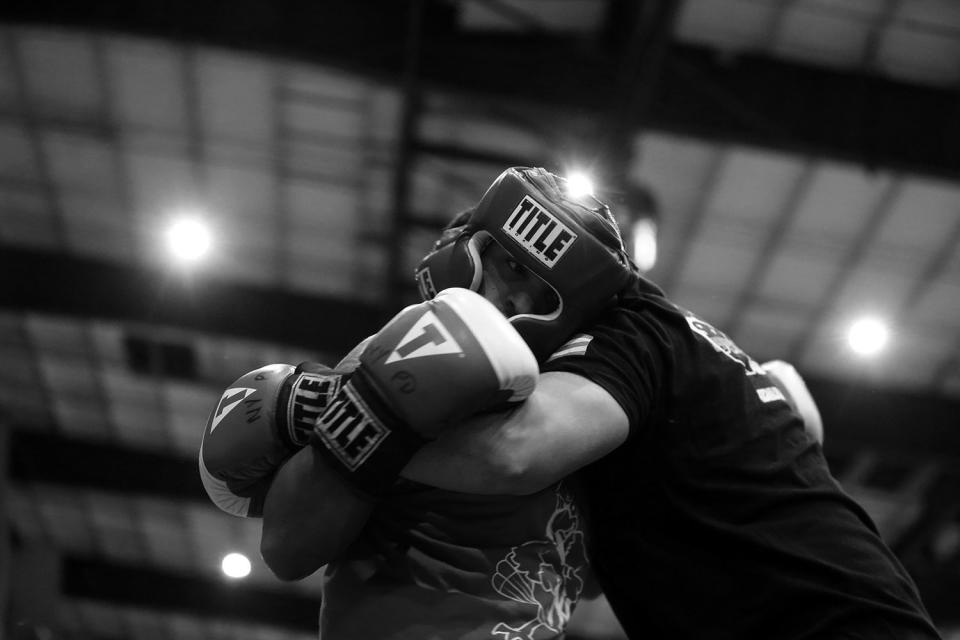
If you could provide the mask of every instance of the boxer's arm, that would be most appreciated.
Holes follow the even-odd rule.
[[[264,525],[261,536],[261,555],[266,559],[275,575],[282,580],[296,580],[308,576],[339,555],[356,537],[366,522],[375,502],[372,498],[353,489],[327,462],[313,447],[307,447],[290,458],[276,473],[266,497],[264,508]],[[370,336],[353,348],[336,366],[336,371],[352,373],[360,363],[360,355],[374,337]]]
[[[445,432],[417,452],[400,474],[405,478],[447,490],[485,494],[523,494],[535,492],[556,482],[585,465],[607,454],[625,441],[628,434],[628,419],[622,408],[605,389],[581,376],[565,372],[549,372],[540,375],[536,388],[524,404],[508,412],[476,416]]]
[[[359,491],[334,469],[316,447],[308,446],[291,457],[279,470],[273,480],[264,503],[261,539],[261,554],[273,573],[282,580],[296,580],[306,577],[337,557],[357,536],[365,524],[376,502],[374,498]]]
[[[494,306],[472,291],[448,289],[433,300],[406,308],[373,337],[360,354],[356,368],[315,423],[311,446],[297,453],[277,471],[265,500],[260,550],[268,566],[281,579],[294,580],[305,576],[337,557],[361,530],[378,497],[387,491],[415,451],[429,439],[483,408],[523,401],[536,385],[537,362],[517,332]]]
[[[485,494],[534,493],[610,452],[625,441],[628,434],[628,420],[623,410],[608,392],[590,380],[572,373],[548,372],[540,376],[536,390],[524,404],[512,412],[474,417],[423,448],[413,457],[401,474],[405,478],[447,490]],[[766,371],[784,391],[790,403],[803,419],[806,428],[819,442],[823,443],[823,427],[818,409],[803,380],[790,365],[777,361],[764,364]]]

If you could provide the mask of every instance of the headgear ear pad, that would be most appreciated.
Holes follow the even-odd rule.
[[[422,296],[427,300],[444,288],[456,286],[478,290],[482,277],[480,258],[482,243],[487,236],[498,242],[513,258],[551,286],[558,295],[559,308],[548,314],[527,314],[515,316],[509,319],[540,360],[545,359],[581,326],[613,300],[616,293],[634,277],[613,218],[606,206],[598,201],[586,202],[568,194],[563,181],[544,169],[515,167],[503,172],[489,188],[454,241],[437,249],[424,258],[416,272]]]

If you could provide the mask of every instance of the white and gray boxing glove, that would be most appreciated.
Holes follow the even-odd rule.
[[[523,401],[534,391],[539,370],[534,356],[517,331],[496,307],[478,294],[467,289],[453,288],[441,292],[432,300],[405,308],[369,340],[359,359],[359,364],[315,424],[312,442],[352,484],[375,496],[387,489],[420,446],[442,430],[480,411],[501,408]]]
[[[201,479],[209,497],[219,508],[233,515],[259,518],[266,494],[276,470],[290,456],[308,443],[316,419],[325,409],[340,387],[341,375],[321,364],[305,362],[295,367],[288,364],[276,364],[263,367],[241,376],[225,390],[206,424],[199,453],[199,467]]]

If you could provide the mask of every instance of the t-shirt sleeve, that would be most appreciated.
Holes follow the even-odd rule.
[[[560,371],[581,375],[602,387],[620,404],[628,417],[631,436],[635,434],[655,408],[665,370],[666,352],[664,348],[668,343],[663,338],[661,329],[635,314],[610,314],[585,332],[576,335],[554,352],[541,367],[541,372]]]

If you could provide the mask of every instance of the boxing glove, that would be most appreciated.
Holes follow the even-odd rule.
[[[419,447],[447,427],[481,411],[505,407],[525,400],[534,389],[539,371],[534,355],[512,325],[489,301],[468,289],[450,288],[429,301],[407,307],[372,337],[359,357],[359,364],[315,424],[312,442],[352,484],[375,496],[386,490]]]
[[[207,421],[200,447],[199,464],[201,479],[210,499],[225,512],[238,516],[259,517],[262,512],[263,501],[275,471],[289,456],[307,444],[316,419],[325,409],[340,387],[341,376],[325,366],[313,363],[303,363],[296,367],[286,364],[269,365],[243,375],[226,389]]]

